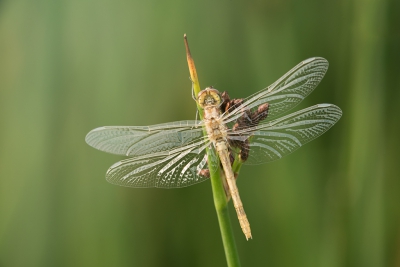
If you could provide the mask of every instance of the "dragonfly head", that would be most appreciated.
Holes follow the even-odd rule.
[[[211,87],[207,87],[207,88],[199,92],[197,99],[198,103],[203,109],[207,107],[209,107],[220,106],[222,103],[221,96],[219,91]]]

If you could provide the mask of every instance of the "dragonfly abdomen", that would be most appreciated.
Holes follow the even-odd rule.
[[[229,153],[228,146],[227,142],[225,140],[221,140],[217,142],[216,141],[215,146],[218,154],[223,168],[231,196],[238,218],[240,225],[245,236],[247,240],[252,237],[251,232],[250,225],[245,212],[243,206],[236,183],[233,171],[231,165]]]

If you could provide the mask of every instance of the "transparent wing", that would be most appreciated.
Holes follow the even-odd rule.
[[[203,139],[202,125],[192,121],[179,121],[177,122],[167,123],[150,126],[108,126],[97,128],[89,132],[85,139],[88,144],[93,147],[102,151],[108,152],[113,154],[131,156],[142,156],[154,153],[158,153],[172,150],[183,146],[187,144],[199,142]]]
[[[242,149],[248,149],[249,157],[245,164],[261,164],[279,159],[291,153],[303,145],[323,134],[330,128],[340,119],[342,112],[340,108],[331,104],[318,104],[269,122],[265,122],[257,126],[246,128],[236,132],[232,131],[229,132],[229,138],[233,140],[242,141],[249,140],[249,147],[243,146]]]
[[[189,186],[209,179],[199,175],[200,171],[208,168],[207,163],[206,147],[210,147],[209,151],[214,154],[214,161],[210,164],[219,164],[215,152],[210,143],[201,145],[189,145],[183,148],[170,153],[162,153],[126,159],[116,163],[110,167],[106,174],[107,181],[114,184],[129,187],[148,187],[171,188],[177,188]]]
[[[329,64],[327,60],[319,57],[315,57],[303,61],[296,66],[271,85],[257,93],[245,99],[242,105],[235,109],[225,113],[223,118],[225,123],[233,122],[242,115],[245,110],[254,110],[264,103],[269,103],[269,109],[267,121],[272,119],[289,110],[299,103],[315,89],[324,76],[328,68]]]

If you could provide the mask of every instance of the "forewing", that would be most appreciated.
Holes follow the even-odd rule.
[[[141,156],[168,151],[172,150],[203,139],[202,127],[194,121],[180,121],[176,122],[147,126],[108,126],[97,128],[89,132],[85,139],[88,144],[93,147],[102,151],[108,152],[113,154],[131,156]]]
[[[245,110],[249,110],[254,111],[261,105],[265,103],[269,103],[269,108],[267,121],[272,119],[289,110],[302,101],[305,97],[311,93],[323,78],[328,68],[329,64],[327,60],[319,57],[314,57],[301,62],[270,86],[247,98],[243,102],[243,104],[234,110],[230,110],[224,114],[224,122],[226,123],[233,122],[241,116]]]
[[[163,153],[150,155],[142,157],[131,158],[118,162],[110,167],[106,174],[106,179],[111,183],[122,186],[131,187],[148,187],[171,188],[177,188],[189,186],[209,179],[199,175],[200,170],[207,169],[207,160],[206,147],[211,144],[201,145],[203,146],[195,145],[186,147],[180,151],[176,151],[172,153]]]
[[[340,108],[331,104],[319,104],[288,115],[270,122],[265,122],[257,126],[246,128],[236,132],[230,130],[229,138],[233,140],[243,141],[249,139],[249,157],[245,164],[261,164],[279,159],[291,153],[303,145],[323,134],[330,128],[340,119],[342,112]]]

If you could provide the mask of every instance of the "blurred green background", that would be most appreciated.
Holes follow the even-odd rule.
[[[334,103],[343,109],[343,117],[329,132],[282,160],[265,165],[244,167],[237,182],[251,225],[254,239],[246,242],[231,206],[231,217],[242,266],[400,266],[400,169],[399,165],[400,133],[399,115],[400,111],[400,2],[395,0],[341,1],[288,0],[252,1],[162,1],[24,0],[4,1],[0,3],[0,266],[222,266],[226,264],[209,182],[186,188],[172,190],[123,188],[106,183],[104,176],[109,166],[124,158],[94,150],[85,143],[84,136],[93,128],[106,125],[146,125],[195,118],[196,108],[192,97],[182,35],[187,32],[202,88],[212,85],[236,98],[245,97],[269,85],[302,60],[314,56],[326,57],[331,67],[320,85],[297,109],[320,103]]]

